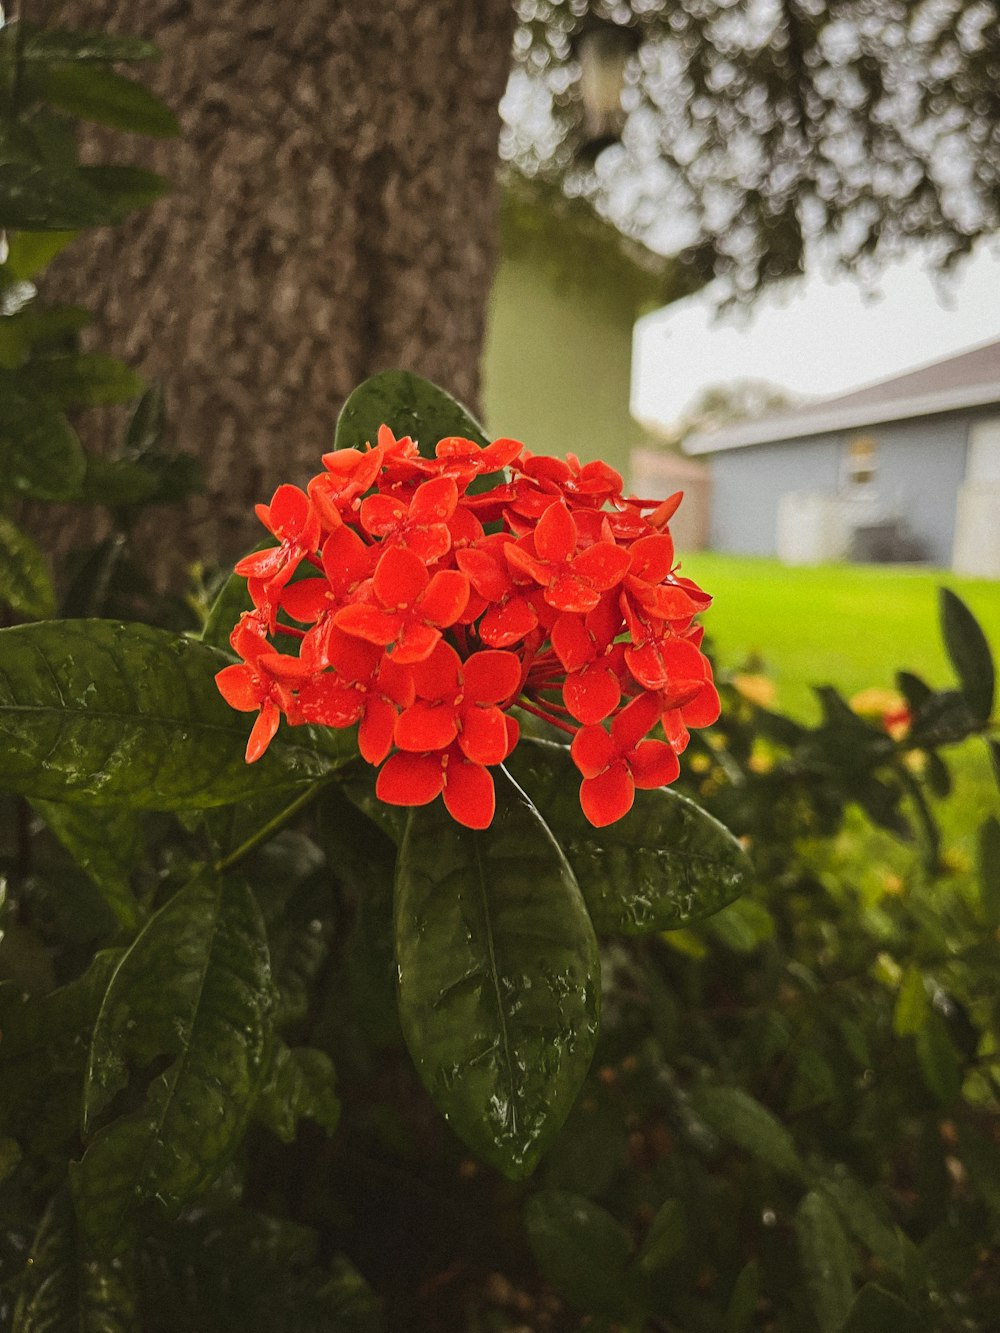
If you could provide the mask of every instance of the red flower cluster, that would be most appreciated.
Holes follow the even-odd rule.
[[[433,460],[383,425],[376,446],[328,453],[306,492],[285,484],[256,513],[280,544],[240,560],[235,572],[246,577],[255,610],[242,616],[230,639],[242,662],[217,673],[218,688],[233,708],[260,711],[246,750],[249,763],[263,755],[283,714],[289,723],[358,728],[359,752],[379,771],[376,794],[389,804],[423,805],[441,794],[452,817],[473,829],[488,826],[495,810],[491,767],[502,762],[517,744],[519,727],[509,710],[518,707],[573,735],[571,754],[583,777],[580,794],[584,814],[597,827],[613,822],[630,810],[636,788],[656,788],[675,779],[690,726],[706,726],[718,717],[719,703],[694,617],[711,601],[693,582],[677,575],[668,523],[680,496],[661,503],[624,497],[621,477],[606,464],[532,455],[517,442],[501,438],[485,448],[455,436],[440,440]],[[477,491],[473,482],[494,473],[499,484]],[[298,648],[294,656],[271,646],[279,637]],[[659,723],[666,739],[646,738]]]

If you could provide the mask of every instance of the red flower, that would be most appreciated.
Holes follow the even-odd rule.
[[[389,649],[396,661],[402,664],[418,662],[430,654],[441,637],[441,630],[455,623],[462,614],[469,597],[469,583],[465,575],[456,570],[442,570],[429,577],[426,568],[416,555],[403,547],[390,547],[379,559],[372,582],[372,590],[377,603],[356,602],[337,611],[332,622],[345,632]]]
[[[498,705],[513,698],[521,684],[521,665],[517,656],[509,652],[486,650],[475,653],[463,662],[451,645],[440,641],[429,657],[411,669],[418,699],[400,714],[395,727],[394,740],[399,749],[412,752],[441,750],[455,742],[470,760],[485,765],[501,763],[507,753],[507,733],[505,715]]]
[[[492,766],[503,761],[517,742],[519,726],[509,709],[523,709],[573,737],[571,753],[582,775],[580,801],[590,822],[602,827],[630,810],[636,789],[673,781],[691,727],[709,724],[720,704],[694,618],[710,601],[696,584],[678,574],[667,523],[680,496],[662,502],[623,496],[621,476],[603,463],[529,455],[516,440],[498,440],[484,448],[460,437],[443,437],[431,459],[383,425],[375,445],[324,454],[324,470],[304,491],[284,485],[256,512],[280,544],[239,561],[256,611],[243,617],[230,640],[243,661],[218,673],[219,690],[233,707],[258,712],[246,753],[251,762],[264,752],[284,714],[291,725],[358,726],[358,747],[364,760],[380,768],[376,789],[381,799],[398,805],[422,805],[441,795],[452,816],[467,827],[486,828],[494,813]],[[315,575],[291,582],[303,560],[316,567]],[[292,640],[292,652],[276,652],[278,639]],[[645,738],[660,723],[668,740]]]
[[[564,501],[558,500],[546,508],[531,535],[503,549],[509,563],[532,577],[544,590],[545,601],[561,611],[587,612],[599,604],[600,594],[619,584],[629,566],[629,554],[612,541],[601,541],[577,553],[578,527]]]
[[[308,496],[295,486],[282,484],[275,492],[270,505],[257,505],[255,511],[262,522],[281,542],[281,546],[252,554],[238,561],[234,570],[239,575],[263,580],[272,587],[280,587],[288,581],[303,558],[316,550],[320,536],[319,519]]]
[[[575,735],[571,748],[572,759],[583,776],[580,792],[581,805],[588,820],[596,827],[603,827],[619,819],[632,808],[635,788],[654,789],[672,782],[679,774],[679,765],[672,747],[664,742],[642,739],[657,719],[659,709],[656,697],[646,694],[636,698],[612,720],[610,734],[599,726],[585,726]]]
[[[457,822],[474,829],[483,829],[489,826],[495,812],[495,791],[492,777],[487,768],[469,759],[456,744],[443,751],[419,754],[402,752],[392,755],[380,770],[376,784],[376,795],[386,803],[406,806],[427,804],[442,793],[446,808]]]

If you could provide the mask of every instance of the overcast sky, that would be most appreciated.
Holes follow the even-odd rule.
[[[795,280],[777,293],[765,295],[749,313],[717,314],[709,295],[703,293],[642,318],[636,326],[633,361],[632,410],[637,419],[670,424],[676,420],[705,387],[741,379],[765,380],[800,395],[823,396],[849,390],[1000,337],[1000,246],[981,247],[948,277],[934,279],[917,256],[883,271],[867,296],[860,282],[842,277],[833,282],[818,276]]]

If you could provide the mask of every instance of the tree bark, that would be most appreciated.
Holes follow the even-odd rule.
[[[431,378],[474,405],[486,308],[494,265],[498,104],[507,78],[514,17],[508,0],[161,0],[60,0],[38,15],[51,25],[149,35],[162,49],[163,61],[143,69],[145,81],[173,107],[183,127],[181,140],[113,144],[116,157],[158,170],[174,183],[171,196],[128,224],[77,242],[50,270],[47,295],[97,308],[94,342],[163,384],[176,445],[204,460],[210,491],[178,521],[157,518],[157,542],[175,558],[230,559],[260,537],[251,508],[283,480],[304,484],[331,443],[338,407],[356,383],[382,368],[403,367]],[[109,136],[87,130],[83,153],[108,157]]]

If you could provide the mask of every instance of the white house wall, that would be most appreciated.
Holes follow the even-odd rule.
[[[749,447],[715,455],[711,459],[711,499],[710,544],[712,549],[735,554],[775,556],[780,495],[789,491],[834,492],[838,487],[840,475],[840,450],[837,437],[826,436],[799,442],[783,442]]]
[[[876,441],[874,486],[885,509],[905,522],[907,532],[922,545],[925,558],[942,567],[950,566],[954,540],[957,493],[965,475],[969,414],[950,417],[929,418],[872,427],[867,430],[738,448],[711,457],[712,495],[710,538],[712,549],[737,554],[775,556],[780,495],[789,491],[835,495],[842,490],[846,476],[844,462],[848,439],[863,433]]]

